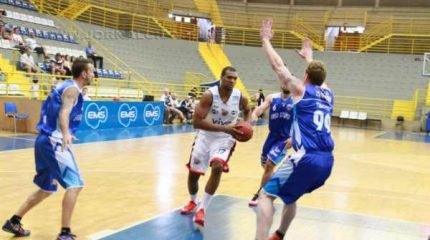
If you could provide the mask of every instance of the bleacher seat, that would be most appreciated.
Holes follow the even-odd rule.
[[[29,32],[27,27],[25,27],[21,26],[20,29],[21,36],[22,35],[29,35]]]
[[[57,34],[53,32],[49,32],[49,39],[53,40],[57,40]]]
[[[48,39],[49,39],[50,34],[49,33],[49,32],[45,30],[46,31],[42,31],[43,35],[43,38]]]
[[[41,30],[37,29],[33,30],[35,31],[36,37],[41,38],[43,38],[43,32]]]

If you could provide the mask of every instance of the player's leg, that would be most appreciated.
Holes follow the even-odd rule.
[[[263,154],[267,154],[264,156],[266,157],[262,156],[262,163],[264,167],[264,170],[262,178],[260,187],[258,191],[251,200],[248,204],[251,207],[255,207],[258,203],[258,194],[271,177],[272,176],[276,166],[284,159],[286,155],[285,146],[285,139],[270,139],[268,138],[264,147],[263,148]]]
[[[64,152],[58,144],[57,144],[55,148],[56,154],[56,158],[58,166],[59,171],[55,171],[56,176],[55,177],[62,187],[66,189],[66,191],[64,194],[62,204],[62,227],[59,235],[57,239],[60,240],[70,240],[74,239],[75,235],[71,232],[71,222],[75,206],[78,199],[79,194],[84,186],[76,160],[71,150],[69,149]]]
[[[22,228],[21,220],[25,215],[29,211],[57,190],[57,186],[54,180],[54,178],[50,172],[50,167],[48,162],[54,158],[55,154],[50,146],[49,142],[48,137],[43,135],[39,135],[36,140],[35,145],[35,155],[36,175],[34,178],[34,182],[40,189],[31,194],[21,206],[18,210],[10,219],[6,221],[2,228],[4,231],[12,233],[16,236],[30,236],[30,231]]]
[[[235,144],[235,140],[231,138],[225,139],[212,139],[210,146],[210,154],[209,152],[210,159],[209,166],[211,166],[211,174],[205,187],[205,192],[201,204],[194,217],[194,221],[199,228],[204,226],[205,211],[209,205],[213,198],[216,191],[219,186],[221,178],[223,172],[228,172],[228,162],[234,150]]]
[[[264,170],[268,158],[267,156],[272,146],[273,140],[273,139],[270,134],[269,134],[266,139],[262,149],[262,153],[260,159],[261,166],[263,167]],[[260,186],[256,192],[248,203],[248,206],[251,207],[256,207],[258,202],[257,200],[259,196],[259,194],[261,190],[263,185],[260,182]]]
[[[189,162],[187,163],[188,171],[189,169],[188,176],[187,185],[190,198],[189,202],[181,209],[181,214],[185,215],[193,213],[197,209],[198,205],[198,196],[197,198],[199,187],[198,182],[201,175],[204,175],[208,167],[209,162],[208,157],[209,156],[207,142],[204,136],[200,135],[197,135],[194,141],[190,156]]]
[[[268,195],[264,193],[261,193],[259,197],[259,202],[257,212],[257,218],[256,239],[259,240],[266,240],[268,236],[270,228],[273,222],[274,207],[273,206],[274,197]]]
[[[286,233],[292,221],[295,217],[296,213],[296,203],[293,203],[288,205],[284,205],[280,226],[279,227],[275,233],[273,233],[269,240],[282,240]]]
[[[51,193],[47,192],[45,192],[39,189],[30,195],[27,199],[21,206],[17,212],[9,219],[6,221],[2,228],[5,231],[13,234],[17,237],[25,236],[29,236],[31,233],[30,231],[23,228],[21,222],[22,218],[24,217],[26,213],[45,199],[51,195]]]

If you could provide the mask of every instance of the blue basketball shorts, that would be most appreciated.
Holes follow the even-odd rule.
[[[268,160],[272,162],[273,162],[274,165],[277,165],[283,160],[287,153],[286,148],[285,150],[286,143],[285,143],[287,139],[276,137],[274,137],[269,134],[265,142],[262,150],[261,159],[261,164],[264,166]]]
[[[73,154],[69,147],[64,153],[62,150],[62,145],[59,139],[55,139],[44,134],[39,134],[35,143],[35,152],[36,174],[34,178],[34,183],[42,190],[48,192],[53,192],[57,191],[57,182],[65,189],[76,188],[82,188],[84,185],[80,172]]]
[[[325,152],[305,153],[300,151],[284,162],[274,174],[264,187],[264,191],[267,195],[281,198],[286,205],[296,202],[301,196],[314,190],[324,185],[325,182],[331,174],[334,158],[331,152]]]

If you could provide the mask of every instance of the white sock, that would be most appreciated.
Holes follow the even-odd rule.
[[[201,208],[206,209],[209,205],[213,197],[213,195],[211,195],[205,192],[203,196],[203,199],[201,204]]]
[[[190,195],[190,198],[193,202],[197,203],[198,199],[198,194],[197,193],[193,195]]]

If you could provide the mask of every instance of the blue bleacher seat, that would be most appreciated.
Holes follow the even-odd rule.
[[[0,3],[8,4],[8,0],[0,0]]]
[[[57,34],[53,32],[49,32],[49,39],[53,40],[57,40]]]
[[[76,41],[75,41],[73,36],[71,35],[69,35],[69,40],[70,38],[69,42],[74,43],[76,43]]]
[[[22,8],[23,6],[21,1],[19,0],[15,0],[15,6],[20,7]]]
[[[114,78],[115,76],[114,77],[114,72],[111,70],[107,70],[108,72],[108,77],[110,78]]]
[[[8,0],[8,4],[13,5],[15,5],[15,0]]]
[[[23,35],[28,35],[29,31],[28,33],[28,28],[23,26],[21,26],[20,29],[20,33]]]
[[[96,69],[97,77],[102,78],[104,77],[103,74],[102,70],[98,68]]]
[[[26,9],[29,9],[29,3],[25,2],[22,2],[22,7]]]
[[[68,42],[70,42],[70,39],[68,35],[67,34],[63,34],[63,41]]]
[[[42,31],[38,29],[34,29],[36,36],[36,37],[43,38],[44,37]]]
[[[115,70],[114,73],[114,77],[117,79],[121,79],[121,73],[120,72]]]
[[[31,3],[29,5],[29,9],[35,11],[37,11],[37,9],[35,5]]]
[[[49,33],[50,32],[46,31],[41,32],[43,33],[43,38],[48,39],[49,39]]]
[[[28,30],[28,34],[29,36],[31,32],[32,33],[36,34],[35,30],[31,28],[29,28]]]
[[[59,33],[57,34],[56,35],[56,39],[59,41],[64,41],[63,36],[63,34]]]
[[[106,69],[102,69],[102,73],[105,78],[108,78],[109,76],[108,70]]]

